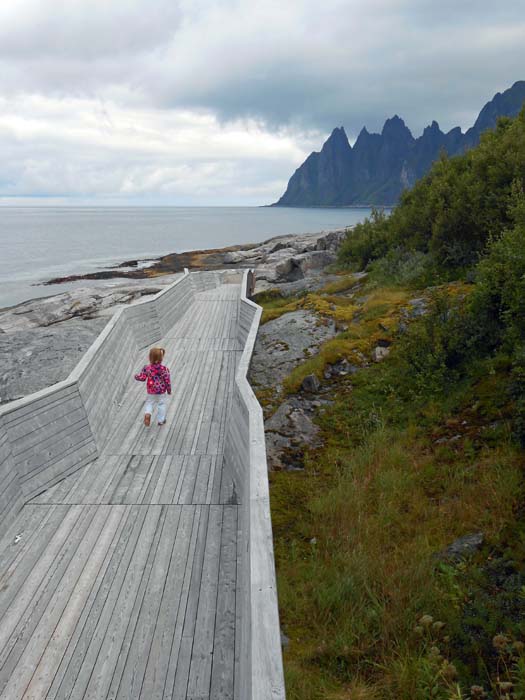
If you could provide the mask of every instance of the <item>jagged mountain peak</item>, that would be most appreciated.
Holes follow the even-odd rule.
[[[436,120],[433,120],[431,124],[425,128],[423,133],[428,132],[437,132],[442,133],[438,123]]]
[[[369,147],[369,143],[370,144],[376,141],[382,137],[379,134],[371,133],[364,126],[358,136],[354,144],[353,149],[354,152],[358,152]]]
[[[384,124],[381,134],[383,137],[398,136],[408,136],[413,137],[410,131],[406,125],[403,119],[396,114],[391,118],[387,119]]]
[[[330,135],[323,145],[322,151],[328,148],[341,148],[345,150],[351,148],[345,131],[343,126],[334,128]]]
[[[503,116],[513,116],[519,112],[525,101],[525,81],[517,81],[509,88],[502,92],[498,92],[482,109],[473,127],[466,132],[468,146],[475,145],[479,139],[480,134],[486,130],[495,127],[498,117]]]
[[[283,206],[340,206],[362,204],[386,205],[395,203],[404,189],[413,186],[417,179],[424,175],[444,149],[449,155],[456,155],[476,145],[483,130],[494,127],[499,116],[516,116],[525,102],[525,79],[514,83],[511,88],[497,94],[483,107],[473,127],[463,134],[459,126],[444,134],[435,119],[425,128],[422,135],[415,139],[402,118],[397,114],[386,120],[381,133],[370,133],[366,127],[362,128],[352,149],[343,126],[334,129],[320,151],[312,153],[296,171],[290,180],[286,191],[277,204]]]

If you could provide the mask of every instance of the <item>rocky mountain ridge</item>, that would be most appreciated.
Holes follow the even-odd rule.
[[[494,128],[500,116],[516,116],[525,102],[525,81],[519,81],[502,93],[498,93],[482,109],[474,125],[464,133],[457,126],[445,134],[435,120],[425,128],[421,136],[414,138],[404,121],[397,115],[385,121],[381,134],[369,133],[364,126],[352,148],[343,127],[335,128],[319,152],[313,152],[291,177],[285,193],[273,206],[324,206],[391,205],[396,203],[404,189],[410,188],[426,173],[443,150],[450,156],[459,154],[475,146],[485,130]]]

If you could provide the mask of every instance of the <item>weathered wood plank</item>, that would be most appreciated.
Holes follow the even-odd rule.
[[[66,668],[61,670],[60,685],[54,684],[52,688],[56,698],[83,697],[97,662],[111,617],[115,611],[124,580],[131,572],[130,564],[147,515],[147,509],[139,508],[132,508],[129,515],[129,526],[125,529],[111,560],[110,565],[94,601],[90,614],[87,618],[82,630],[69,654],[70,657]]]
[[[201,532],[206,532],[209,513],[209,509],[197,505],[195,509],[195,517],[188,559],[185,572],[180,604],[175,625],[172,649],[166,677],[164,698],[175,698],[174,689],[177,678],[177,673],[179,669],[179,685],[181,676],[187,680],[187,671],[183,675],[179,668],[179,660],[188,604],[192,585],[197,579],[194,575],[195,567],[203,564],[200,553],[204,549],[198,545],[201,541]]]
[[[201,504],[210,503],[207,497],[208,493],[208,486],[210,479],[212,463],[212,457],[209,455],[202,455],[200,456],[194,456],[198,461],[197,471],[195,479],[195,483],[192,498],[192,503],[196,504],[199,503]]]
[[[226,506],[224,510],[220,557],[220,561],[214,635],[212,646],[213,657],[212,662],[210,697],[216,700],[233,700],[234,688],[236,601],[237,557],[237,542],[238,528],[236,507]]]
[[[4,648],[18,621],[35,595],[63,546],[67,541],[81,514],[81,508],[71,509],[65,506],[56,508],[51,518],[38,533],[37,538],[38,547],[31,547],[25,550],[25,556],[8,569],[2,576],[2,586],[0,590],[0,651]]]
[[[117,663],[122,651],[122,645],[126,634],[126,630],[132,613],[137,595],[156,535],[161,509],[157,506],[152,506],[146,510],[144,525],[132,556],[132,563],[122,581],[115,604],[100,617],[101,626],[100,633],[104,636],[95,660],[91,657],[90,662],[86,663],[88,656],[86,658],[73,689],[73,696],[77,695],[90,700],[97,700],[107,695]],[[78,690],[85,681],[86,676],[90,676],[83,693]]]
[[[13,521],[23,504],[22,492],[18,472],[16,468],[7,431],[2,418],[0,418],[0,533],[6,531]]]
[[[187,694],[191,696],[209,696],[213,649],[214,629],[216,610],[223,512],[223,507],[211,505],[210,509],[209,524],[201,578],[197,613],[192,630],[193,643]]]
[[[147,646],[150,641],[149,630],[151,626],[152,618],[156,619],[160,595],[164,582],[169,541],[162,538],[166,521],[167,509],[162,506],[154,538],[150,547],[147,561],[122,644],[121,652],[113,669],[113,673],[107,696],[114,698],[125,698],[130,700],[139,696],[145,668],[144,654],[147,654]],[[171,511],[176,520],[170,522],[177,527],[181,509],[172,509]],[[151,576],[156,563],[155,576]]]
[[[95,529],[98,512],[105,511],[106,516],[91,553],[86,560],[69,599],[67,600],[67,591],[74,576],[73,566],[68,568],[67,586],[61,582],[62,589],[57,588],[54,600],[57,611],[53,617],[50,611],[46,611],[48,620],[40,622],[43,629],[43,643],[47,640],[49,632],[46,627],[58,617],[58,621],[43,653],[38,660],[35,671],[27,688],[24,697],[45,698],[69,643],[75,634],[75,630],[81,619],[84,608],[88,602],[95,583],[104,567],[108,552],[120,527],[125,512],[119,507],[108,509],[99,509],[90,528],[90,537]],[[33,634],[31,641],[39,653],[41,646],[34,643],[39,634]],[[60,601],[60,598],[65,598],[67,602],[65,609]],[[81,546],[77,551],[77,559],[82,557]],[[27,661],[28,647],[24,653],[24,661]],[[82,541],[83,546],[87,538]]]
[[[144,509],[133,509],[129,506],[119,506],[116,510],[123,510],[122,526],[108,552],[106,567],[101,576],[94,585],[81,617],[55,675],[47,696],[46,700],[55,700],[61,698],[72,697],[72,688],[76,682],[86,654],[93,648],[97,648],[96,635],[101,626],[100,619],[103,614],[108,598],[116,587],[115,583],[118,579],[120,570],[127,568],[136,539],[141,528],[146,513]]]
[[[175,669],[178,658],[178,647],[181,635],[177,633],[181,626],[177,627],[177,620],[183,618],[189,586],[189,576],[187,572],[191,573],[191,569],[199,524],[200,510],[182,507],[166,578],[164,590],[144,675],[142,695],[149,700],[163,700],[170,663]],[[183,585],[188,578],[187,587]]]
[[[79,510],[79,517],[69,537],[63,542],[48,574],[44,577],[31,602],[26,608],[22,617],[18,617],[16,627],[7,642],[3,644],[0,658],[3,696],[14,700],[22,697],[33,675],[35,669],[62,615],[78,579],[84,568],[109,513],[96,513],[94,508],[71,507]],[[6,625],[6,633],[2,624],[2,641],[12,625]],[[19,663],[23,654],[24,664]],[[17,615],[18,604],[14,609]]]
[[[47,525],[52,515],[59,518],[57,525],[62,518],[56,514],[56,509],[52,508],[43,510],[26,505],[11,524],[0,541],[0,588],[3,581],[25,556],[28,550],[34,547],[38,548],[42,545],[35,540]]]

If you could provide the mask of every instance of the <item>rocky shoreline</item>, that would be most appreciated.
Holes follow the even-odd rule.
[[[46,281],[45,285],[54,285],[69,282],[123,278],[133,280],[144,280],[182,272],[186,267],[190,270],[215,270],[227,268],[237,268],[256,267],[259,280],[290,282],[302,278],[308,271],[321,268],[334,261],[334,254],[347,229],[341,229],[328,232],[283,235],[271,238],[261,243],[252,243],[215,249],[197,250],[170,254],[157,258],[125,261],[111,268],[91,273],[53,278]]]
[[[277,236],[261,243],[211,250],[168,255],[157,260],[149,267],[143,267],[133,270],[113,269],[82,276],[62,278],[64,282],[82,279],[87,285],[45,298],[34,299],[0,311],[0,404],[14,400],[66,378],[98,335],[111,316],[120,306],[128,304],[144,296],[156,293],[174,281],[186,266],[194,270],[204,270],[228,268],[254,268],[257,282],[256,292],[277,288],[285,295],[318,288],[333,278],[325,271],[335,260],[338,247],[345,234],[345,230],[310,234]],[[128,261],[124,265],[129,268],[135,261]]]

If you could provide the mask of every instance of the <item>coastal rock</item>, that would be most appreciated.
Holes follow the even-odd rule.
[[[303,278],[312,270],[320,270],[324,268],[335,261],[335,255],[325,251],[311,251],[309,252],[301,253],[292,257],[285,257],[283,261],[278,263],[275,268],[276,277],[276,281],[292,282]]]
[[[457,562],[472,555],[481,548],[484,541],[484,535],[481,531],[475,533],[467,534],[457,539],[445,549],[436,555],[436,557],[442,560],[454,561]]]
[[[268,466],[270,470],[296,469],[302,468],[304,447],[315,447],[319,445],[319,428],[313,421],[315,411],[322,402],[316,401],[315,403],[302,397],[295,396],[288,399],[282,403],[272,417],[265,422],[266,443]]]
[[[290,462],[289,455],[291,448],[291,439],[276,432],[265,431],[266,454],[268,469],[270,471],[278,471],[285,470]]]
[[[161,283],[158,278],[147,282],[142,281],[115,284],[115,282],[98,287],[79,287],[54,296],[35,299],[10,308],[0,312],[0,331],[7,333],[13,333],[34,328],[49,327],[74,318],[90,319],[99,316],[110,317],[119,306],[126,305],[143,297],[157,293],[181,275],[175,275],[163,278]]]
[[[88,320],[74,319],[45,328],[34,328],[17,332],[0,334],[0,403],[5,403],[42,389],[66,378],[96,338],[107,322],[107,317]]]
[[[161,286],[174,279],[174,273],[180,273],[186,267],[191,270],[213,270],[250,267],[255,270],[256,292],[270,289],[278,283],[283,292],[292,294],[305,289],[317,289],[332,280],[324,275],[323,268],[335,260],[338,248],[346,235],[347,229],[338,230],[276,236],[258,244],[251,243],[220,249],[193,251],[169,254],[148,262],[147,266],[133,260],[101,271],[82,275],[72,275],[54,280],[48,280],[46,284],[53,283],[97,280],[96,293],[107,285],[115,285],[115,279],[127,277],[132,285],[142,280],[144,285],[156,284]],[[90,313],[90,304],[99,307],[99,301],[95,297],[84,310],[71,307],[69,317]],[[51,323],[57,321],[48,309]]]
[[[316,243],[316,250],[324,250],[336,253],[346,236],[347,231],[335,230],[318,239]]]
[[[426,313],[428,304],[427,300],[424,298],[417,298],[409,300],[410,308],[408,311],[409,318],[418,318],[422,316]]]
[[[288,419],[293,437],[292,439],[299,445],[312,445],[320,429],[312,422],[312,418],[307,414],[303,408],[292,408],[288,415]]]
[[[246,246],[239,246],[234,250],[223,251],[219,250],[213,251],[210,255],[199,258],[199,269],[206,269],[208,264],[212,264],[213,268],[233,266],[248,267],[254,267],[257,279],[272,282],[289,282],[301,278],[311,270],[320,270],[335,259],[335,255],[342,241],[346,235],[346,228],[333,231],[294,235],[284,235],[271,238],[259,244],[250,244]]]
[[[275,249],[259,256],[257,262],[253,261],[256,279],[258,283],[257,291],[262,291],[260,283],[263,280],[273,285],[278,284],[280,288],[283,283],[292,283],[317,274],[327,266],[335,261],[337,248],[345,235],[345,231],[336,231],[321,237],[311,236],[311,241],[300,236],[298,241],[280,241]]]
[[[372,360],[375,362],[380,362],[389,355],[390,351],[390,347],[385,347],[378,345],[372,352]]]
[[[226,266],[233,265],[250,264],[261,259],[261,255],[257,251],[249,250],[241,250],[229,252],[224,254],[223,261]]]
[[[285,426],[288,426],[288,416],[292,406],[287,402],[283,402],[274,414],[269,419],[265,421],[265,429],[269,432],[276,433],[282,435],[286,434]]]
[[[274,287],[278,276],[277,265],[287,266],[290,259],[295,259],[288,267],[298,279],[279,282],[279,289],[284,295],[320,288],[337,278],[323,273],[322,264],[333,256],[345,234],[345,230],[307,234],[278,236],[259,244],[252,244],[221,250],[163,256],[147,268],[140,267],[130,260],[126,265],[130,270],[117,268],[80,277],[85,284],[56,295],[36,299],[0,311],[0,402],[6,402],[40,389],[66,378],[116,310],[144,296],[154,294],[180,277],[180,273],[170,273],[175,269],[195,263],[197,269],[229,267],[255,267],[257,291]],[[309,312],[301,311],[290,315],[290,323],[276,321],[261,327],[258,351],[264,356],[254,358],[252,366],[254,380],[263,386],[279,386],[284,376],[306,356],[315,353],[318,345],[336,333],[333,324],[320,325],[316,316]],[[85,279],[97,279],[86,284]]]
[[[263,279],[259,274],[256,278],[256,285],[255,292],[258,293],[277,288],[283,297],[289,296],[298,294],[302,292],[312,292],[324,288],[327,284],[338,281],[340,278],[336,275],[328,274],[322,270],[320,271],[312,271],[307,276],[292,282],[281,282],[277,283],[272,275],[270,279]]]
[[[349,375],[355,374],[359,369],[359,367],[350,363],[346,358],[344,358],[332,365],[329,364],[325,367],[324,374],[325,379],[329,379],[333,377],[343,377]]]
[[[310,374],[305,377],[301,385],[301,389],[306,392],[312,393],[316,393],[319,389],[321,385],[318,378],[315,374]]]
[[[260,388],[274,387],[279,391],[281,382],[291,371],[295,367],[307,357],[316,353],[319,345],[336,334],[334,323],[320,324],[316,315],[308,310],[299,310],[284,315],[261,326],[251,364],[249,378],[254,386]]]

